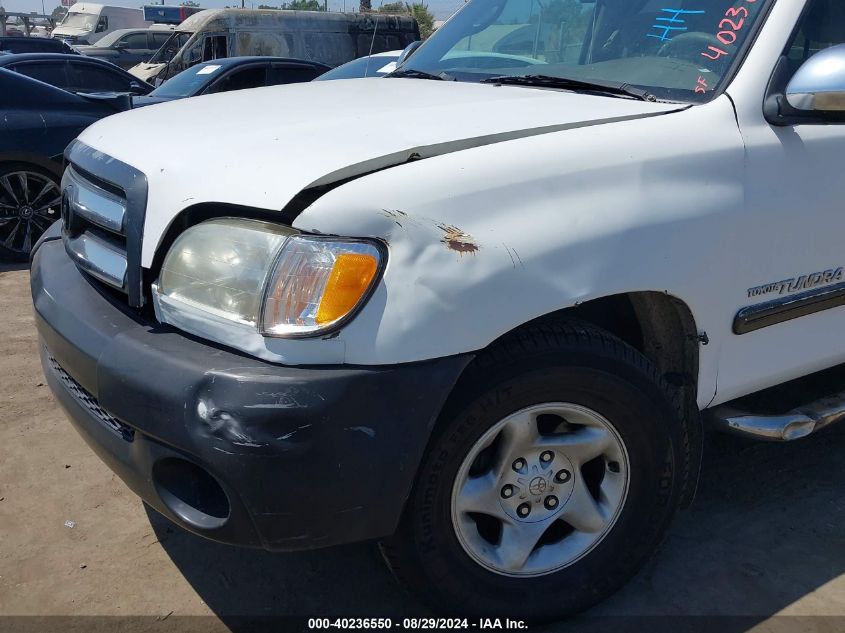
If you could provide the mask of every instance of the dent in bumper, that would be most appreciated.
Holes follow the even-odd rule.
[[[451,357],[423,363],[385,367],[344,367],[296,368],[274,365],[197,341],[171,329],[148,323],[106,298],[71,264],[60,242],[44,242],[35,254],[32,269],[32,288],[45,372],[54,392],[87,442],[126,483],[152,506],[187,529],[217,540],[274,549],[300,549],[385,536],[395,530],[433,424],[446,398],[470,356]],[[193,521],[164,497],[156,477],[156,465],[167,459],[182,459],[206,471],[225,491],[230,507],[228,518],[216,524]],[[59,366],[110,415],[134,431],[132,443],[110,431],[57,377],[47,351]]]

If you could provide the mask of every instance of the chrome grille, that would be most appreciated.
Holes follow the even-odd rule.
[[[147,199],[147,180],[144,174],[131,166],[92,148],[77,140],[72,143],[65,152],[67,166],[62,183],[63,195],[62,199],[63,237],[66,250],[79,269],[101,282],[125,294],[129,306],[139,308],[145,304],[144,275],[141,265],[142,238]]]
[[[61,382],[76,401],[93,415],[107,428],[125,440],[130,442],[134,440],[134,429],[121,422],[101,407],[96,398],[89,393],[66,372],[52,355],[47,350],[47,359],[51,368]]]
[[[126,273],[128,265],[124,230],[127,201],[91,182],[71,166],[66,169],[62,185],[63,190],[62,211],[65,247],[77,266],[103,282],[122,291],[126,292]]]

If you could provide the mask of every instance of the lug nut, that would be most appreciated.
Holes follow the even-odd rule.
[[[544,502],[545,507],[550,510],[555,509],[558,505],[558,499],[554,496],[547,496]]]
[[[540,460],[545,463],[549,462],[553,459],[554,455],[551,451],[544,451],[540,456]]]
[[[526,463],[524,459],[522,458],[517,458],[512,464],[512,466],[513,470],[518,472],[525,468]]]
[[[611,472],[615,473],[619,473],[620,471],[620,467],[619,463],[615,461],[612,461],[607,463],[607,469]]]
[[[512,485],[509,484],[504,486],[501,490],[501,496],[506,499],[512,497],[514,493],[514,489]]]
[[[517,507],[517,513],[521,518],[527,517],[530,513],[530,504],[524,503]]]
[[[562,469],[556,473],[555,478],[555,482],[560,483],[564,483],[568,482],[571,478],[571,474],[568,470]]]

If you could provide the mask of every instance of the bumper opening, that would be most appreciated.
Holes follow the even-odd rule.
[[[211,529],[220,527],[227,522],[230,512],[230,503],[225,491],[213,476],[201,467],[184,459],[170,457],[155,462],[152,471],[153,483],[163,503],[175,514],[187,523],[201,529]]]

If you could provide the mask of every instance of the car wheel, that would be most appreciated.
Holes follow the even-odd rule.
[[[382,552],[397,576],[441,612],[451,614],[516,616],[529,620],[545,620],[578,613],[608,596],[631,577],[659,543],[679,503],[681,477],[675,465],[683,464],[680,404],[651,363],[632,347],[602,330],[577,322],[534,327],[511,336],[478,358],[445,411],[425,455],[416,484],[397,533],[382,543]]]
[[[60,218],[61,202],[60,184],[56,176],[48,171],[35,166],[17,163],[0,164],[0,259],[8,261],[26,261],[35,242],[53,222]]]

